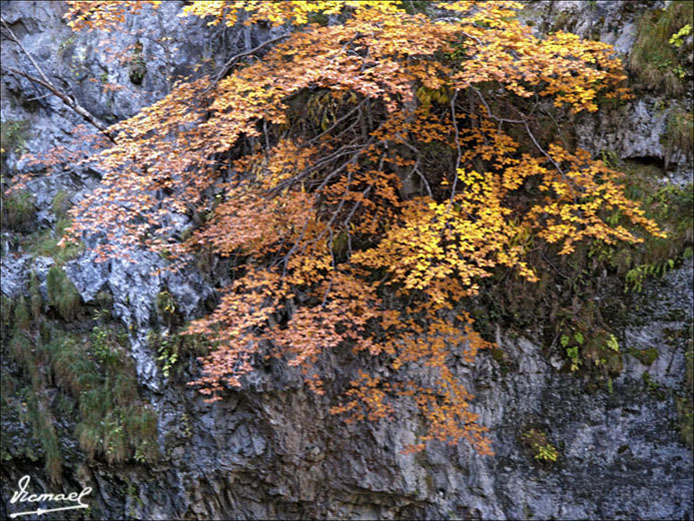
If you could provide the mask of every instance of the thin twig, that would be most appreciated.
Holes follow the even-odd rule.
[[[116,143],[114,138],[106,126],[99,121],[88,111],[84,108],[71,96],[60,90],[51,82],[30,53],[22,44],[4,19],[1,20],[4,27],[9,33],[9,39],[18,45],[31,62],[40,75],[40,78],[22,71],[9,67],[3,66],[4,69],[16,75],[22,76],[37,84],[41,85],[58,97],[71,109],[100,131],[114,143]]]
[[[457,125],[455,109],[455,101],[459,91],[456,89],[450,101],[452,123],[455,131],[455,142],[457,150],[457,157],[454,172],[454,178],[451,190],[451,195],[446,210],[445,214],[447,214],[453,202],[455,196],[458,178],[458,169],[459,169],[462,156],[462,152],[459,139],[459,130]]]
[[[265,47],[276,42],[286,38],[291,35],[287,34],[266,41],[250,50],[239,53],[228,60],[214,78],[211,83],[203,92],[205,93],[212,89],[231,69],[238,60],[244,57],[249,56],[261,50]]]

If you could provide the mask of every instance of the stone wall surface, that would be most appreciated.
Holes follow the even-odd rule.
[[[675,391],[684,388],[686,361],[682,344],[668,338],[669,331],[692,327],[692,260],[660,280],[646,283],[633,311],[633,320],[619,329],[620,344],[637,349],[656,348],[657,360],[649,366],[625,355],[624,370],[607,388],[589,389],[584,380],[565,371],[562,362],[546,355],[536,334],[497,333],[503,359],[482,351],[474,367],[457,366],[476,397],[472,406],[490,430],[495,456],[474,455],[466,444],[452,447],[432,442],[420,455],[401,454],[420,427],[418,416],[402,404],[389,424],[347,425],[327,412],[332,402],[307,390],[296,370],[276,361],[252,375],[247,386],[224,401],[208,404],[186,383],[197,376],[193,359],[168,379],[162,373],[146,338],[152,330],[166,327],[154,303],[163,288],[172,294],[185,318],[198,316],[214,292],[215,282],[194,269],[182,274],[151,275],[164,261],[156,255],[142,251],[131,263],[115,259],[98,265],[88,252],[65,264],[65,271],[87,304],[105,289],[113,296],[111,314],[126,327],[141,391],[157,413],[161,459],[153,463],[109,465],[99,460],[85,463],[74,438],[60,438],[66,455],[65,490],[93,487],[89,500],[94,519],[629,519],[694,519],[692,453],[679,439]],[[140,41],[146,70],[135,84],[129,70],[96,45],[102,34],[85,32],[74,36],[61,17],[65,9],[60,2],[2,2],[2,16],[45,72],[105,124],[125,119],[166,94],[176,76],[195,74],[193,63],[217,64],[276,35],[268,28],[219,29],[207,27],[203,21],[177,18],[183,2],[164,2],[160,9],[127,22],[131,35],[113,34],[113,49],[124,49]],[[576,120],[580,143],[596,154],[608,148],[623,158],[664,160],[661,137],[668,114],[654,109],[659,99],[655,92],[616,109]],[[570,30],[614,44],[618,53],[628,54],[635,39],[637,13],[660,6],[654,2],[619,2],[531,1],[522,15],[536,20],[537,31],[545,30],[561,17]],[[2,122],[29,120],[30,134],[23,147],[35,153],[70,143],[70,131],[80,119],[59,100],[24,78],[2,73]],[[28,186],[36,198],[38,225],[49,226],[55,221],[49,209],[57,190],[69,190],[72,203],[99,184],[99,172],[76,170],[61,177],[39,177]],[[53,260],[17,251],[3,241],[2,292],[12,298],[26,293],[31,270],[43,283]],[[39,462],[17,456],[3,463],[1,518],[14,511],[8,500],[20,477],[29,473],[36,488],[52,490]],[[554,464],[536,460],[521,436],[531,428],[543,432],[560,454]],[[33,437],[26,423],[3,415],[3,443],[18,447]],[[13,42],[2,39],[2,63],[29,72],[33,66]],[[691,166],[683,154],[670,157],[672,179],[691,179]],[[3,170],[12,175],[29,170],[16,150],[3,155]],[[337,359],[325,380],[345,378],[343,361]],[[109,92],[102,83],[119,84],[123,89]]]

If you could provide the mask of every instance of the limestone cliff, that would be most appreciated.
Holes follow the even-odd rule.
[[[275,361],[253,374],[245,388],[212,405],[185,384],[196,377],[196,348],[174,335],[183,322],[210,309],[225,271],[219,259],[203,259],[187,273],[151,275],[166,260],[144,251],[130,264],[117,259],[97,264],[89,250],[60,251],[54,231],[65,226],[66,209],[99,184],[100,173],[76,167],[59,175],[38,176],[28,184],[31,199],[3,198],[2,261],[2,518],[19,509],[8,502],[21,477],[29,474],[35,491],[70,491],[90,487],[89,510],[66,513],[66,519],[693,519],[694,480],[691,448],[693,287],[691,256],[682,255],[650,277],[632,275],[632,292],[623,293],[624,281],[608,275],[596,298],[623,300],[623,309],[607,319],[620,348],[607,378],[568,369],[566,348],[573,339],[547,338],[540,327],[521,328],[487,318],[499,349],[481,353],[474,368],[458,366],[476,396],[473,407],[489,429],[496,456],[478,456],[466,446],[452,447],[434,443],[417,456],[400,454],[420,429],[420,419],[403,405],[390,423],[348,425],[329,413],[330,399],[310,393],[295,370]],[[126,22],[130,34],[114,34],[112,45],[130,57],[126,63],[111,61],[98,33],[73,34],[61,18],[65,8],[59,1],[2,1],[2,19],[55,83],[104,124],[122,120],[167,94],[175,78],[214,70],[231,56],[278,35],[268,28],[212,29],[200,21],[175,19],[184,2],[165,2],[159,10]],[[566,134],[593,154],[642,174],[647,169],[657,186],[692,186],[691,145],[676,136],[673,120],[692,105],[688,91],[650,85],[632,66],[637,97],[629,103],[565,122]],[[34,168],[20,158],[23,152],[41,153],[55,146],[73,147],[70,131],[81,119],[61,101],[27,79],[2,70],[3,177],[7,181]],[[638,39],[643,13],[662,13],[669,3],[616,1],[530,1],[521,16],[541,33],[561,28],[613,44],[628,62]],[[32,72],[32,63],[2,29],[2,66]],[[144,418],[129,439],[112,433],[104,424],[126,422],[128,414]],[[93,422],[83,392],[109,404]],[[99,364],[78,367],[80,345],[89,345]],[[347,378],[349,368],[336,358],[330,371],[334,380]],[[682,53],[680,66],[691,71],[693,57]],[[493,317],[483,299],[478,314]],[[690,221],[683,242],[692,241]],[[93,369],[93,383],[81,381]]]

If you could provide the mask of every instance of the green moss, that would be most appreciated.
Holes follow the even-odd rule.
[[[629,354],[633,356],[638,360],[644,365],[649,366],[653,364],[658,357],[658,351],[655,347],[642,350],[632,349],[629,350]]]
[[[329,22],[329,18],[323,13],[317,12],[313,12],[308,14],[308,23],[313,24],[317,24],[321,26],[327,26]]]
[[[646,391],[657,399],[660,400],[664,400],[666,396],[664,391],[660,384],[650,376],[649,372],[644,372],[642,375],[642,379],[644,383]]]
[[[495,348],[491,350],[492,357],[496,362],[501,363],[504,359],[504,351],[499,348]]]
[[[671,38],[687,24],[691,24],[694,13],[694,5],[688,0],[675,0],[665,9],[655,10],[645,13],[638,22],[637,37],[631,52],[629,65],[632,72],[636,74],[639,82],[648,88],[661,90],[670,95],[678,95],[684,92],[686,85],[686,71],[680,62],[680,57],[692,50],[670,42]]]
[[[49,304],[59,312],[63,319],[69,322],[73,321],[76,317],[80,308],[81,300],[81,296],[77,290],[61,268],[57,266],[52,266],[46,277],[47,293]]]

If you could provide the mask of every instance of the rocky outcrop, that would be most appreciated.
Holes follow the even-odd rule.
[[[692,456],[677,432],[684,420],[675,402],[687,393],[685,350],[693,318],[692,260],[660,280],[645,284],[643,294],[634,300],[630,323],[615,326],[624,367],[617,378],[601,385],[573,373],[530,332],[522,336],[498,332],[500,353],[482,352],[473,368],[459,363],[458,371],[476,396],[473,407],[490,430],[495,456],[479,456],[466,447],[431,443],[425,452],[410,456],[400,453],[421,428],[420,419],[405,405],[400,405],[391,423],[346,425],[330,413],[332,385],[348,378],[349,359],[334,359],[326,376],[328,395],[322,398],[307,390],[296,370],[277,360],[260,367],[241,391],[228,393],[225,400],[208,405],[187,383],[198,375],[194,356],[189,354],[166,377],[148,338],[151,331],[167,331],[169,325],[156,303],[163,291],[171,295],[182,321],[197,316],[214,297],[215,277],[197,270],[153,275],[166,261],[150,252],[139,252],[132,260],[115,259],[99,264],[88,251],[62,266],[85,303],[94,303],[102,291],[112,295],[109,311],[126,329],[142,395],[157,412],[159,459],[110,465],[99,457],[86,463],[68,420],[56,419],[65,461],[62,486],[68,491],[88,486],[91,519],[401,519],[693,519]],[[159,10],[127,22],[132,35],[113,35],[113,49],[125,52],[126,62],[112,61],[94,33],[72,35],[61,18],[63,8],[58,2],[19,2],[3,5],[2,16],[49,75],[105,124],[126,118],[167,93],[175,77],[193,74],[193,63],[212,67],[272,36],[270,29],[210,29],[201,21],[175,19],[183,3],[165,1]],[[656,94],[576,122],[581,143],[597,154],[608,148],[622,158],[664,158],[661,137],[668,114],[655,110]],[[615,44],[617,52],[628,53],[636,35],[636,14],[653,3],[589,2],[531,2],[524,16],[538,20],[538,30],[546,30],[560,20],[568,29]],[[69,144],[70,130],[80,120],[58,100],[24,79],[4,74],[2,84],[2,121],[30,121],[23,148],[39,154],[59,144]],[[8,450],[2,470],[2,517],[17,510],[8,501],[20,477],[28,473],[36,490],[52,491],[58,486],[49,483],[28,423],[17,414],[2,412]],[[40,178],[31,184],[39,226],[54,225],[52,202],[58,190],[67,190],[73,203],[98,183],[99,173],[75,169],[72,173]],[[8,298],[27,293],[32,270],[43,288],[52,260],[3,245],[2,291]],[[3,39],[2,61],[30,71],[30,63],[12,43]],[[11,176],[29,168],[14,148],[3,155],[3,170]],[[672,155],[671,174],[686,178],[691,170],[684,155]],[[17,375],[17,369],[3,362],[2,371]],[[542,457],[537,446],[545,447],[555,457]]]

